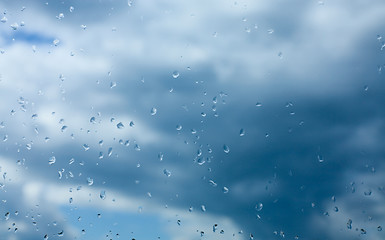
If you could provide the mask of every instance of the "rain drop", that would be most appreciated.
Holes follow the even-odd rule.
[[[55,156],[51,156],[53,157],[50,157],[48,161],[49,165],[51,165],[55,163],[56,161],[56,160]]]
[[[182,129],[182,125],[177,124],[179,125],[176,126],[176,130],[179,131]]]
[[[61,129],[61,132],[65,132],[68,127],[64,125]]]
[[[158,110],[154,107],[150,109],[152,110],[150,111],[151,115],[156,115],[157,111]]]
[[[223,193],[225,193],[225,194],[229,192],[229,189],[227,187],[223,187]]]
[[[106,195],[105,190],[102,190],[100,193],[100,197],[103,201],[106,197]]]
[[[245,130],[242,128],[240,131],[239,135],[241,136],[241,137],[245,135]]]
[[[223,148],[225,153],[229,153],[230,151],[229,147],[226,145],[224,145]]]
[[[89,186],[93,185],[94,181],[92,178],[87,178],[87,183]]]
[[[206,212],[206,208],[205,205],[201,205],[201,210],[202,212]]]
[[[179,73],[178,71],[174,71],[172,74],[172,76],[174,79],[178,78],[180,74]]]
[[[83,144],[83,147],[85,151],[89,150],[90,148],[88,144]]]
[[[90,119],[90,123],[91,123],[95,124],[96,122],[96,118],[95,117],[91,117]]]
[[[257,203],[255,207],[255,208],[257,211],[261,211],[263,207],[263,204],[261,203]]]
[[[108,150],[108,153],[107,154],[109,158],[112,154],[112,152],[113,150],[111,146]]]
[[[123,123],[121,122],[120,121],[117,125],[118,130],[119,129],[123,129],[124,127]]]
[[[164,168],[163,173],[168,177],[172,176],[171,175],[171,172],[169,170],[165,169]]]

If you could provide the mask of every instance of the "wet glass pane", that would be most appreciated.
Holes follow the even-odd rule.
[[[379,0],[367,1],[282,1],[218,1],[66,0],[1,0],[0,9],[0,239],[14,240],[29,239],[85,239],[170,239],[174,240],[215,239],[385,239],[385,177],[384,152],[385,122],[384,98],[385,88],[385,2]]]

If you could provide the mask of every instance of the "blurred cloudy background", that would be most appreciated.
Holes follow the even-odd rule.
[[[366,1],[283,1],[212,0],[206,1],[76,0],[0,0],[0,239],[174,239],[385,239],[385,213],[385,145],[385,80],[383,71],[385,67],[385,2],[380,0]]]

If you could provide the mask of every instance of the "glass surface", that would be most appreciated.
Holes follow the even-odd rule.
[[[385,2],[381,0],[304,1],[200,0],[195,1],[85,0],[0,0],[0,239],[13,240],[69,239],[89,240],[120,239],[168,239],[172,240],[223,239],[251,240],[266,239],[385,239],[385,164],[385,109],[384,105],[385,83]]]

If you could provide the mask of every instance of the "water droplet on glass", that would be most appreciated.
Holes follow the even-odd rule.
[[[53,157],[50,157],[48,161],[49,165],[51,165],[55,163],[56,161],[56,160],[55,156],[51,156]]]
[[[158,110],[154,107],[152,108],[151,109],[151,113],[150,111],[151,115],[156,115],[157,111]]]
[[[64,235],[64,231],[63,230],[57,234],[59,237],[65,236]]]
[[[174,71],[172,74],[172,76],[174,79],[178,78],[180,74],[179,73],[178,71]]]
[[[112,154],[112,152],[113,150],[111,146],[108,150],[108,153],[107,154],[109,158]]]
[[[242,128],[240,131],[239,135],[241,136],[241,137],[245,135],[245,130]]]
[[[116,87],[117,83],[116,85],[116,82],[111,82],[110,85],[111,90],[112,88]]]
[[[134,149],[137,151],[140,151],[141,149],[139,145],[137,144],[136,144]]]
[[[19,25],[16,23],[14,23],[9,26],[15,31],[18,29]]]
[[[30,117],[34,120],[38,117],[38,114],[34,114]]]
[[[87,183],[89,186],[93,185],[94,182],[92,178],[87,178]]]
[[[213,227],[213,232],[215,232],[217,230],[218,224],[214,224]]]
[[[163,173],[168,177],[172,176],[171,175],[171,172],[169,170],[165,169],[164,168]]]
[[[202,165],[206,162],[204,158],[198,158],[197,163],[200,165]]]
[[[352,221],[350,218],[347,222],[347,227],[348,229],[352,229]]]
[[[100,197],[103,201],[106,197],[106,195],[105,190],[102,190],[100,193]]]
[[[227,187],[223,187],[223,193],[225,193],[225,194],[229,192],[229,189]]]
[[[48,238],[49,238],[47,234],[44,235],[44,240],[48,240]]]
[[[262,103],[258,102],[256,104],[257,107],[261,107],[262,105]]]
[[[134,125],[135,125],[133,121],[130,121],[129,125],[130,127],[134,127]]]
[[[123,129],[124,127],[123,123],[121,122],[120,121],[117,125],[118,130],[119,129]]]
[[[176,130],[179,131],[182,129],[182,125],[177,124],[179,125],[176,126]]]
[[[161,153],[159,153],[158,156],[159,161],[163,161],[163,159],[164,155]]]
[[[206,209],[205,205],[201,205],[201,211],[204,212],[206,211]]]
[[[6,23],[8,19],[4,16],[5,17],[1,18],[0,22],[5,23]]]
[[[59,20],[60,20],[64,18],[64,14],[62,13],[61,13],[57,16],[55,17]]]
[[[68,127],[64,125],[63,127],[62,125],[61,132],[65,132]]]
[[[79,26],[84,30],[86,30],[87,26],[83,24]]]
[[[361,229],[360,231],[362,235],[363,233],[363,235],[367,233],[365,229]]]
[[[88,144],[83,144],[83,147],[85,151],[89,150],[89,148],[90,148]]]
[[[71,13],[74,11],[74,7],[72,6],[71,7],[70,5],[69,10]]]
[[[322,156],[321,155],[317,155],[317,158],[320,163],[324,162],[324,160]]]
[[[91,117],[90,119],[90,123],[91,123],[95,124],[96,122],[96,118],[95,117]]]
[[[218,184],[213,181],[214,180],[209,180],[210,185],[214,187],[218,186],[216,185]]]
[[[267,30],[268,34],[273,34],[274,33],[274,29],[269,29]]]
[[[192,212],[193,211],[193,207],[191,205],[189,208],[189,212]]]
[[[261,203],[257,203],[255,207],[255,208],[257,211],[261,211],[263,207],[263,204]]]
[[[72,204],[73,200],[72,196],[70,199],[69,197],[69,203]]]
[[[58,39],[54,39],[52,43],[53,43],[54,46],[58,46],[58,45],[60,42],[60,40]]]
[[[6,213],[5,214],[5,220],[9,220],[10,213],[8,212]]]
[[[181,220],[177,220],[177,223],[180,227],[181,223]]]
[[[223,147],[223,149],[225,153],[229,153],[230,151],[229,147],[225,144]]]
[[[382,227],[380,226],[378,226],[377,229],[378,231],[382,231]]]

